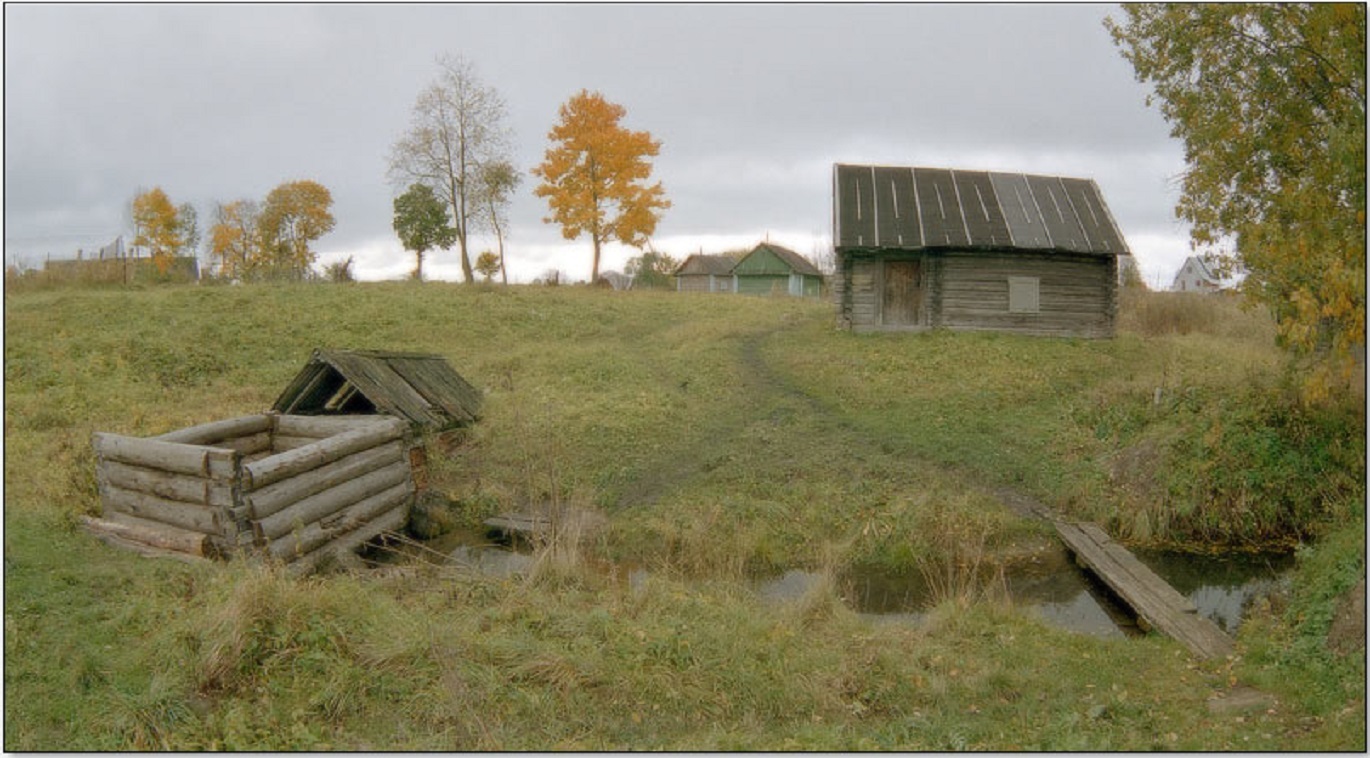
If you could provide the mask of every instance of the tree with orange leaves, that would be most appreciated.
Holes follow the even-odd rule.
[[[552,215],[543,221],[560,224],[565,239],[575,239],[588,233],[593,246],[592,283],[598,280],[602,243],[613,239],[640,248],[654,231],[663,211],[670,206],[660,182],[647,186],[652,167],[649,158],[658,155],[661,143],[645,131],[631,131],[619,125],[627,110],[605,99],[601,93],[583,90],[559,108],[560,120],[547,135],[553,144],[546,152],[543,163],[533,169],[533,175],[543,180],[533,194],[547,198]]]
[[[135,229],[133,245],[147,248],[158,271],[164,275],[170,268],[171,262],[187,245],[187,227],[181,212],[159,186],[137,194],[132,203],[132,213]],[[192,206],[183,206],[193,213]]]
[[[257,219],[257,229],[260,236],[260,245],[257,251],[260,257],[253,267],[262,270],[268,278],[305,279],[316,256],[309,245],[332,230],[336,223],[330,210],[333,201],[329,190],[320,183],[310,180],[288,181],[278,186],[268,194]]]

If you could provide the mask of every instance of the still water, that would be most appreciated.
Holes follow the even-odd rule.
[[[1014,568],[986,582],[990,591],[999,590],[1017,607],[1039,615],[1048,623],[1073,631],[1107,637],[1141,634],[1134,615],[1093,575],[1076,567],[1064,549],[1043,555],[1036,562]],[[1251,600],[1275,590],[1293,566],[1293,555],[1249,555],[1214,557],[1177,553],[1143,553],[1137,557],[1194,603],[1199,612],[1230,634],[1236,631]],[[840,593],[850,608],[879,622],[918,622],[934,603],[937,594],[920,573],[887,573],[863,571],[846,573],[838,578]],[[790,571],[761,580],[756,589],[764,600],[785,601],[797,599],[822,579],[817,573]]]
[[[1031,563],[1018,566],[988,581],[991,590],[1003,593],[1016,607],[1041,616],[1047,623],[1077,632],[1107,637],[1140,634],[1135,618],[1094,576],[1076,567],[1064,549],[1042,553]],[[1137,557],[1194,603],[1200,613],[1229,633],[1235,632],[1251,599],[1275,590],[1293,568],[1292,554],[1267,554],[1218,557],[1176,553],[1138,552]],[[875,571],[849,571],[837,577],[839,591],[848,607],[878,623],[918,623],[934,603],[937,594],[920,572],[886,573]],[[427,544],[427,555],[445,555],[448,562],[499,577],[514,577],[529,571],[533,556],[490,543],[474,533],[447,534]],[[822,574],[794,570],[754,579],[754,588],[764,604],[796,601],[823,580]],[[647,579],[648,571],[634,568],[625,575],[632,586]]]

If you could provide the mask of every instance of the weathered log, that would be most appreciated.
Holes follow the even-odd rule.
[[[127,464],[108,459],[100,464],[101,473],[106,484],[132,491],[147,493],[171,500],[217,507],[229,507],[233,505],[232,487],[230,483]]]
[[[402,508],[404,500],[413,493],[405,482],[386,489],[332,515],[298,529],[294,529],[271,541],[267,547],[267,554],[276,559],[287,561],[306,554],[332,540],[353,530],[393,508],[407,514],[407,509]]]
[[[319,441],[322,438],[298,436],[290,436],[277,434],[274,438],[273,443],[274,452],[278,454],[310,445]]]
[[[272,436],[270,432],[261,432],[252,435],[233,438],[227,438],[214,443],[216,447],[235,450],[244,456],[252,455],[272,449]]]
[[[226,449],[172,442],[156,439],[143,439],[107,433],[97,432],[91,437],[96,454],[101,458],[170,472],[230,480],[235,477],[241,456],[237,451]]]
[[[387,417],[376,415],[350,414],[346,415],[322,416],[282,415],[277,418],[276,433],[279,435],[314,438],[319,439],[336,435],[384,420]]]
[[[207,535],[164,524],[146,521],[126,514],[116,513],[104,518],[82,517],[82,524],[92,532],[158,548],[205,557],[213,557],[218,553],[211,538]]]
[[[259,541],[273,540],[297,528],[304,527],[400,483],[410,488],[408,465],[400,462],[372,472],[298,501],[270,516],[254,522],[254,531]]]
[[[239,438],[270,431],[272,427],[272,417],[266,413],[202,424],[174,431],[153,438],[161,441],[197,445],[211,445],[230,438]]]
[[[286,572],[293,574],[308,573],[329,557],[343,558],[354,551],[364,543],[383,532],[396,532],[403,527],[408,516],[407,509],[396,507],[348,533],[306,554],[302,555],[286,567]]]
[[[246,491],[256,490],[272,483],[327,464],[353,453],[399,438],[405,430],[405,423],[395,418],[389,418],[384,421],[318,441],[304,447],[275,455],[243,466],[243,484]]]
[[[107,513],[111,510],[128,514],[149,521],[166,524],[208,535],[221,535],[224,531],[221,522],[221,510],[207,506],[166,499],[152,494],[109,485],[101,495]]]
[[[300,500],[399,461],[403,456],[403,447],[399,441],[393,441],[348,456],[328,464],[267,486],[246,495],[244,499],[250,505],[252,518],[263,519]]]

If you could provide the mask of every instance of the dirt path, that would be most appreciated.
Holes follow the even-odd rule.
[[[806,392],[767,361],[763,351],[767,341],[793,326],[781,325],[771,329],[747,335],[736,341],[737,364],[743,369],[736,395],[727,412],[707,414],[690,435],[680,438],[680,444],[625,488],[615,502],[619,508],[651,504],[698,476],[706,474],[717,454],[759,420],[769,419],[779,421],[792,414],[803,414],[810,422],[841,436],[843,448],[849,451],[868,447],[884,451],[880,440],[871,439],[868,431],[835,410],[831,404]],[[972,488],[988,494],[1019,516],[1040,519],[1049,517],[1049,509],[1040,501],[1008,487],[967,484]],[[919,461],[938,468],[965,482],[975,482],[979,475],[967,468]]]
[[[819,400],[796,388],[767,363],[762,353],[764,342],[791,327],[782,325],[768,330],[751,334],[736,340],[737,360],[742,372],[735,397],[725,412],[706,414],[688,435],[682,435],[678,445],[625,488],[618,497],[616,505],[620,508],[652,504],[663,496],[696,477],[707,473],[719,450],[724,449],[761,418],[755,411],[765,409],[773,417],[791,413],[817,414],[837,425],[850,427]]]

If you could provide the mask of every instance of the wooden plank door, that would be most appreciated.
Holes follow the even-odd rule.
[[[920,324],[922,296],[920,261],[914,260],[886,261],[882,307],[882,321],[885,326],[911,326]]]

